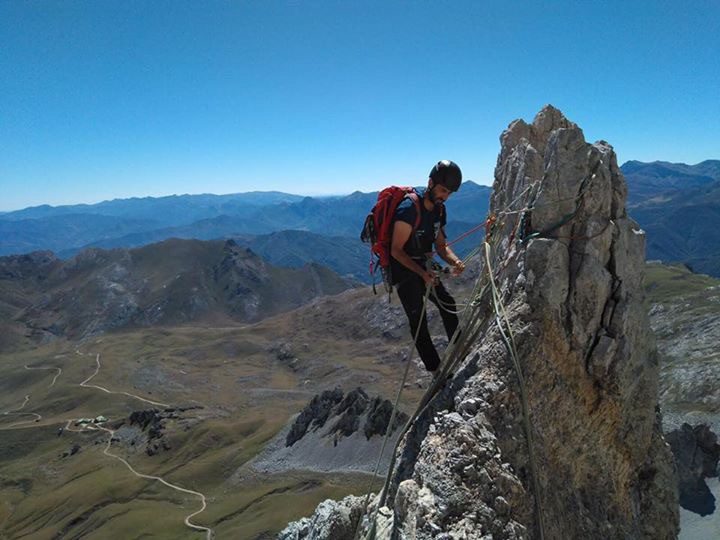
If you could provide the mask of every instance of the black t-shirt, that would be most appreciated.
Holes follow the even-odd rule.
[[[428,211],[423,204],[424,190],[415,190],[418,196],[421,213],[421,218],[418,226],[403,248],[409,256],[423,265],[426,259],[425,254],[433,251],[433,244],[440,229],[446,225],[446,215],[442,205],[436,204],[432,211]],[[417,216],[416,204],[407,196],[398,206],[395,212],[394,220],[399,220],[414,226]],[[391,267],[393,275],[393,282],[397,282],[404,274],[412,272],[395,259],[391,257]]]

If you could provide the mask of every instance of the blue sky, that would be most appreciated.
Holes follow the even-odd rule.
[[[615,146],[620,163],[630,159],[696,162],[720,157],[720,1],[695,1],[417,2],[327,1],[62,1],[0,0],[0,211],[45,203],[56,205],[124,197],[181,193],[227,193],[269,189],[305,194],[344,193],[373,190],[392,183],[422,183],[435,161],[446,158],[458,161],[468,179],[491,184],[501,131],[515,118],[530,120],[545,103],[552,103],[582,127],[588,140],[605,139]]]

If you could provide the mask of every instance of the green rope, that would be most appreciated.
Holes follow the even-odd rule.
[[[539,187],[535,192],[533,199],[524,213],[522,214],[519,240],[523,243],[535,238],[548,237],[549,234],[565,225],[575,218],[582,204],[589,181],[596,176],[597,171],[599,167],[604,162],[599,159],[593,168],[581,181],[577,194],[574,198],[575,202],[575,207],[570,213],[563,215],[561,219],[556,223],[540,231],[536,231],[523,236],[526,216],[534,209],[534,203],[539,191]]]
[[[475,310],[463,317],[445,352],[437,375],[433,380],[423,396],[418,406],[401,431],[393,449],[391,461],[382,491],[376,508],[372,518],[370,528],[365,540],[374,540],[376,535],[377,515],[379,509],[385,505],[392,476],[397,456],[397,450],[404,436],[417,419],[425,412],[432,399],[445,382],[449,374],[462,360],[466,355],[468,350],[477,339],[481,325],[477,323],[478,319],[475,312],[483,304],[479,301],[487,292],[487,283],[481,287],[483,273],[476,280],[471,296],[475,300],[470,303]]]
[[[377,476],[384,451],[392,430],[402,392],[408,375],[411,362],[412,352],[415,348],[423,320],[426,316],[427,301],[431,290],[434,287],[429,282],[426,287],[421,314],[420,322],[416,330],[406,358],[406,365],[401,382],[399,386],[389,421],[373,474],[369,485],[363,507],[367,508],[371,493],[372,483]],[[372,522],[372,529],[374,529],[377,517],[377,512],[382,505],[378,505],[373,515]],[[361,519],[359,519],[356,528],[354,536],[356,535],[360,525]],[[398,435],[398,440],[402,438],[402,432]]]
[[[531,475],[533,483],[534,499],[539,531],[540,540],[544,540],[544,523],[539,482],[537,475],[537,468],[534,451],[534,446],[532,436],[532,428],[524,378],[520,364],[512,328],[506,311],[492,274],[490,259],[490,246],[486,244],[485,255],[487,269],[490,281],[497,325],[513,364],[519,384],[521,403],[527,442]],[[504,330],[500,318],[502,314],[507,330],[507,336]]]

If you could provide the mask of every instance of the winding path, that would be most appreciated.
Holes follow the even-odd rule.
[[[134,469],[127,460],[117,455],[110,452],[112,441],[115,431],[100,424],[93,424],[87,425],[79,429],[73,429],[72,425],[76,421],[72,419],[67,421],[65,429],[72,432],[82,432],[86,430],[101,430],[109,433],[109,437],[103,453],[108,456],[116,459],[123,463],[133,474],[140,478],[157,481],[177,491],[195,496],[199,498],[201,502],[201,508],[185,517],[184,524],[189,528],[206,533],[206,540],[211,540],[214,536],[213,529],[192,523],[191,519],[205,510],[207,506],[206,498],[204,494],[175,485],[158,476],[148,475],[139,472]],[[168,407],[169,405],[151,400],[126,392],[111,391],[101,386],[88,384],[99,372],[101,365],[99,352],[96,355],[96,370],[92,375],[79,384],[81,387],[98,389],[110,394],[119,394],[126,395],[150,404],[164,407]],[[83,354],[76,350],[79,355]]]
[[[201,502],[201,508],[185,517],[184,524],[188,527],[196,530],[205,532],[207,540],[213,539],[213,532],[210,528],[195,524],[190,521],[194,516],[203,512],[207,506],[206,497],[202,493],[184,488],[173,484],[158,476],[148,475],[138,472],[123,458],[110,452],[111,444],[115,431],[100,425],[96,425],[95,428],[108,432],[110,436],[103,453],[120,461],[135,475],[141,478],[160,482],[170,488],[180,492],[193,495],[200,498]]]
[[[3,413],[3,415],[13,414],[23,409],[28,402],[30,398],[30,395],[26,395],[24,399],[24,400],[23,404],[18,407],[14,409],[11,409]]]
[[[0,430],[5,430],[17,426],[29,423],[33,423],[39,421],[43,417],[37,413],[27,412],[18,412],[23,409],[30,399],[30,395],[26,395],[23,404],[18,407],[14,409],[11,409],[2,413],[3,416],[12,415],[16,415],[20,416],[25,415],[30,415],[35,417],[34,419],[17,422],[8,425],[0,428]]]
[[[182,493],[192,495],[200,499],[201,505],[199,509],[185,517],[184,524],[188,527],[206,534],[206,540],[213,540],[214,534],[212,529],[194,523],[190,520],[207,509],[207,501],[205,495],[199,492],[181,487],[171,483],[159,476],[147,475],[136,471],[126,459],[110,452],[112,442],[115,431],[100,424],[93,424],[85,425],[78,429],[72,428],[77,419],[68,419],[64,430],[76,433],[101,430],[106,432],[110,435],[104,449],[103,454],[118,460],[124,464],[134,475],[140,478],[157,481],[172,489]],[[78,385],[82,387],[98,389],[109,394],[118,394],[125,395],[156,406],[169,407],[167,404],[151,400],[126,392],[112,391],[98,385],[88,384],[99,372],[101,366],[99,353],[96,353],[96,368],[95,372]],[[36,419],[13,423],[0,429],[3,430],[26,423],[37,422],[43,417],[37,413],[21,412],[30,400],[30,395],[26,395],[23,403],[18,407],[3,412],[2,416],[13,415],[33,415]],[[43,366],[32,366],[24,365],[26,370],[42,370],[46,369],[58,370],[49,386],[54,386],[58,378],[62,373],[62,369],[57,367]],[[76,349],[76,354],[82,356],[85,355]]]
[[[84,426],[80,429],[73,429],[73,425],[76,420],[70,419],[67,423],[64,429],[71,432],[81,433],[85,431],[94,431],[101,430],[109,433],[109,437],[103,453],[108,456],[116,459],[121,462],[135,475],[140,478],[157,481],[177,491],[195,496],[199,498],[201,502],[201,508],[185,517],[184,523],[187,527],[206,533],[206,540],[211,540],[214,536],[213,530],[207,527],[195,524],[189,521],[195,516],[201,513],[206,509],[207,505],[206,497],[202,493],[175,485],[158,476],[144,474],[137,471],[131,466],[129,462],[120,456],[113,454],[110,450],[115,430],[103,426],[99,424],[89,424]]]
[[[58,367],[46,366],[30,366],[26,365],[23,367],[27,370],[57,370],[57,374],[56,374],[48,388],[50,388],[54,386],[58,378],[62,373],[62,369]]]
[[[34,416],[34,419],[16,422],[0,428],[0,430],[3,430],[25,424],[37,422],[43,418],[40,414],[31,412],[19,412],[26,406],[30,399],[30,395],[29,394],[25,396],[24,403],[15,409],[11,409],[2,413],[3,416],[12,415],[27,415]],[[58,370],[48,388],[54,386],[58,378],[62,374],[62,369],[58,367],[48,366],[40,366],[34,367],[26,365],[23,367],[27,370]]]
[[[98,389],[110,394],[120,394],[132,397],[141,401],[149,403],[153,405],[169,408],[169,405],[164,403],[154,401],[126,392],[111,391],[101,386],[86,384],[98,374],[101,366],[100,361],[100,354],[96,353],[96,362],[97,366],[95,371],[92,375],[82,382],[80,384],[81,387]],[[82,354],[77,351],[79,355]]]

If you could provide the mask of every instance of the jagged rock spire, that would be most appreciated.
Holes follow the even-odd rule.
[[[645,233],[625,214],[626,186],[611,146],[603,141],[587,144],[580,129],[549,104],[529,124],[517,119],[503,132],[490,207],[496,223],[490,234],[492,268],[516,344],[517,358],[525,383],[522,389],[508,353],[508,339],[501,334],[489,305],[482,334],[450,384],[435,397],[427,411],[415,423],[400,446],[386,507],[377,513],[377,538],[461,538],[528,539],[611,538],[674,539],[678,529],[677,493],[671,454],[663,439],[657,405],[658,364],[643,298]],[[352,516],[357,500],[346,499],[328,514]],[[530,421],[531,447],[524,427],[521,395],[525,395]],[[368,513],[359,530],[368,530]]]

